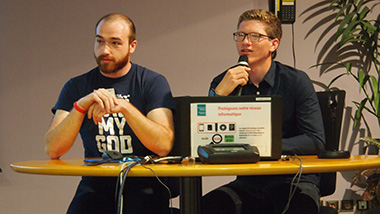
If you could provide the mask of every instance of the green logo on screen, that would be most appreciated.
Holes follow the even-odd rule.
[[[197,116],[206,116],[206,105],[204,104],[198,104],[197,107]]]
[[[234,135],[225,135],[225,142],[234,142]]]

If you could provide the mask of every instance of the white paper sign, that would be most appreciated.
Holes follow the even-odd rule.
[[[191,103],[190,109],[191,113],[191,156],[198,157],[197,151],[198,145],[206,145],[212,143],[218,144],[221,143],[238,143],[249,144],[257,146],[261,157],[269,157],[271,154],[271,144],[272,140],[271,125],[271,102],[242,102],[240,103]]]

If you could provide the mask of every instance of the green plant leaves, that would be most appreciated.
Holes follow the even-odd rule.
[[[379,103],[379,89],[378,80],[373,76],[369,76],[371,77],[373,94],[373,100],[372,100],[374,103],[375,114],[378,115]]]
[[[379,110],[380,99],[379,84],[380,79],[379,52],[379,45],[378,47],[380,29],[379,28],[380,23],[378,23],[380,20],[367,20],[367,16],[371,13],[371,9],[364,5],[372,0],[333,0],[328,8],[336,12],[335,22],[339,21],[339,25],[335,35],[335,41],[339,42],[339,50],[345,50],[343,48],[347,45],[351,45],[358,48],[357,55],[361,60],[353,66],[351,62],[336,62],[335,64],[345,67],[347,75],[353,77],[358,82],[360,91],[366,96],[359,102],[357,101],[352,102],[356,105],[357,109],[355,113],[355,122],[354,124],[355,128],[363,115],[363,110],[367,111],[376,117],[380,123]],[[339,74],[330,81],[328,88],[329,89],[334,82],[345,74]],[[355,75],[352,71],[353,67],[358,70]],[[364,60],[363,55],[367,57],[368,61]]]

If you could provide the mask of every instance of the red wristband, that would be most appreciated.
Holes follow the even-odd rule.
[[[87,113],[86,112],[86,110],[84,110],[77,105],[77,101],[75,102],[74,103],[74,108],[79,112],[83,114]]]

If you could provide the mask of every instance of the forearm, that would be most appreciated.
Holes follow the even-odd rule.
[[[143,115],[140,111],[129,102],[125,102],[123,106],[122,112],[128,123],[131,128],[136,135],[145,147],[158,155],[162,156],[166,156],[171,150],[173,145],[174,137],[174,129],[171,110],[167,109],[156,109],[149,112],[147,116]]]
[[[69,151],[75,141],[78,134],[85,115],[73,109],[70,113],[62,110],[58,110],[56,114],[48,131],[45,136],[45,150],[49,157],[53,159],[57,159]]]
[[[304,135],[294,136],[296,137],[286,138],[282,139],[282,149],[284,153],[288,154],[309,155],[317,154],[319,151],[324,149],[324,145],[323,140],[318,138],[318,137],[311,134],[302,134]]]

